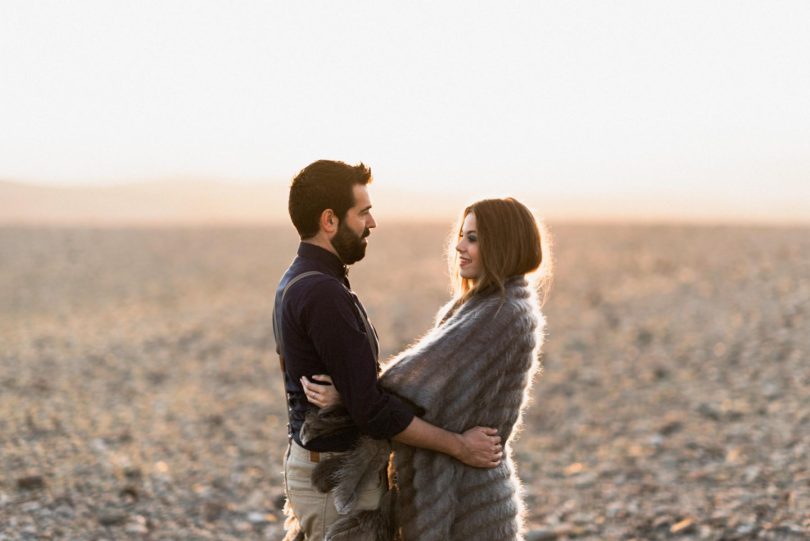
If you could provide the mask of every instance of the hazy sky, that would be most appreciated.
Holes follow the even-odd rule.
[[[118,1],[0,1],[0,179],[54,183],[103,183],[179,177],[252,181],[285,180],[307,163],[323,157],[370,163],[380,184],[415,189],[530,191],[568,196],[632,195],[699,197],[727,204],[766,201],[775,209],[802,206],[810,211],[810,1],[763,1],[423,2]]]

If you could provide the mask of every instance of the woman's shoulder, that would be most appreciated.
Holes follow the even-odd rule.
[[[509,278],[505,283],[503,291],[494,291],[476,295],[459,306],[456,298],[451,300],[438,311],[436,318],[436,324],[458,322],[470,319],[481,321],[510,320],[521,317],[534,320],[542,326],[545,320],[540,308],[537,292],[531,283],[523,276]]]
[[[506,307],[509,309],[517,311],[539,311],[539,304],[537,292],[532,285],[525,277],[520,276],[510,278],[505,282],[503,292],[493,292],[482,296],[480,305],[489,309],[493,307]]]
[[[519,318],[533,321],[537,325],[543,326],[545,322],[540,306],[537,293],[529,282],[524,277],[517,277],[508,280],[504,285],[504,291],[491,293],[472,300],[469,307],[470,312],[478,318],[512,321]]]
[[[439,326],[443,323],[449,318],[452,317],[454,312],[457,307],[457,298],[452,298],[439,308],[434,318],[434,328]]]

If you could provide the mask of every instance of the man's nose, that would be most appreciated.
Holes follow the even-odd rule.
[[[369,213],[369,218],[366,225],[367,228],[372,229],[376,227],[376,221],[373,216]]]

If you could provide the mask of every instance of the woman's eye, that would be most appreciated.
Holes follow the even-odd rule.
[[[469,242],[476,242],[477,240],[477,236],[473,235],[470,235],[468,238]]]

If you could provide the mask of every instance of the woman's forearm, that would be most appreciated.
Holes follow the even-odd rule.
[[[416,447],[427,449],[449,455],[455,458],[459,459],[463,451],[463,446],[462,435],[447,431],[424,421],[418,417],[414,417],[412,422],[401,432],[392,438],[397,442]]]
[[[392,438],[397,442],[446,454],[470,466],[482,468],[494,467],[499,464],[503,455],[499,437],[495,428],[474,427],[461,434],[450,432],[435,426],[415,416],[407,428]]]

